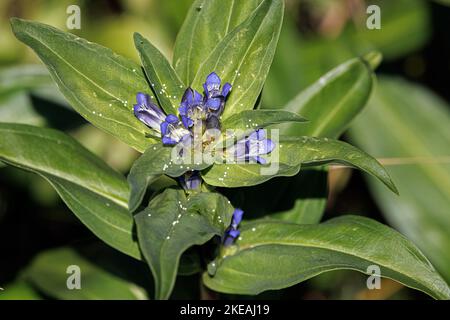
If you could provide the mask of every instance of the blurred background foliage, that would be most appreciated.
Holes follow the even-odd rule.
[[[329,175],[329,198],[325,219],[345,213],[366,215],[388,224],[404,234],[423,250],[445,279],[450,283],[450,92],[448,88],[450,65],[450,38],[448,32],[450,5],[448,0],[286,0],[286,13],[278,48],[262,97],[262,105],[271,108],[281,107],[326,72],[350,58],[375,50],[381,51],[384,59],[377,71],[378,83],[367,107],[343,136],[378,158],[387,167],[399,189],[401,196],[397,197],[378,184],[346,168],[331,169]],[[78,221],[62,203],[48,183],[34,175],[0,164],[0,288],[0,299],[106,299],[110,298],[143,299],[151,297],[151,280],[146,266],[104,246]],[[137,30],[170,57],[176,36],[192,0],[2,0],[0,6],[0,121],[25,123],[51,127],[66,131],[120,172],[126,173],[137,154],[124,144],[88,124],[73,111],[58,92],[46,70],[31,51],[13,37],[9,24],[9,17],[15,16],[47,23],[66,31],[67,7],[75,3],[81,7],[81,30],[71,30],[75,34],[108,47],[138,62],[131,35]],[[427,299],[423,294],[407,289],[395,282],[383,278],[382,290],[366,290],[366,276],[354,272],[340,271],[325,274],[285,290],[264,293],[259,298],[344,299]],[[173,298],[213,298],[217,296],[199,285],[198,275],[179,276]],[[65,291],[66,267],[73,263],[83,268],[83,290]],[[366,8],[371,3],[381,7],[381,30],[366,29]]]

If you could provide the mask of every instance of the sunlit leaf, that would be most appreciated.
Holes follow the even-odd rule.
[[[135,33],[134,37],[135,45],[139,52],[145,72],[150,81],[152,89],[164,111],[168,114],[178,114],[178,107],[184,92],[185,88],[178,76],[162,53],[147,40],[138,33]]]
[[[289,137],[280,139],[270,157],[272,162],[264,166],[254,163],[235,164],[231,163],[217,164],[205,170],[202,175],[204,179],[208,184],[225,187],[235,187],[256,185],[277,176],[290,176],[298,173],[300,166],[304,167],[318,166],[330,163],[337,163],[352,166],[368,173],[376,177],[394,192],[398,192],[385,169],[373,158],[364,152],[346,143],[334,139],[322,138],[301,137],[297,138]],[[268,172],[268,167],[273,169]]]
[[[227,0],[197,0],[192,5],[178,34],[174,49],[173,64],[183,82],[187,85],[191,84],[199,68],[219,42],[250,15],[263,0],[247,0],[243,1]]]
[[[225,248],[218,259],[214,261],[216,269],[213,275],[204,272],[203,281],[209,288],[221,292],[239,294],[257,294],[264,291],[284,288],[306,280],[324,272],[340,269],[349,269],[371,274],[366,269],[372,265],[379,266],[382,276],[393,279],[405,285],[422,291],[437,299],[450,299],[450,289],[423,254],[408,240],[395,231],[371,219],[354,216],[343,216],[318,225],[303,225],[281,222],[262,221],[245,224],[241,229],[241,235],[235,246]]]
[[[193,88],[200,90],[208,74],[215,71],[223,81],[233,84],[233,89],[229,95],[223,115],[224,119],[240,111],[253,109],[262,89],[274,55],[282,22],[284,7],[284,2],[280,0],[263,0],[253,14],[225,37],[213,50],[201,65],[192,83]]]
[[[13,18],[11,21],[13,30],[17,38],[32,48],[46,65],[62,93],[76,111],[93,124],[118,138],[139,151],[144,151],[151,140],[144,135],[149,129],[134,116],[132,108],[137,92],[148,92],[149,88],[142,70],[138,65],[114,53],[108,49],[52,27],[44,24]]]

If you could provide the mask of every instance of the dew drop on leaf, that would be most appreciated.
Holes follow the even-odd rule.
[[[209,263],[207,267],[207,271],[210,276],[214,276],[217,270],[217,265],[215,261],[214,261],[210,263]]]

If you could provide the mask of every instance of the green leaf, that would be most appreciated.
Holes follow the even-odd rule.
[[[147,295],[144,289],[101,268],[85,258],[72,249],[68,248],[60,248],[47,251],[40,254],[35,258],[25,272],[25,277],[35,286],[48,295],[57,299],[72,300],[109,300],[113,299],[128,300],[140,300],[147,299]],[[67,283],[73,284],[69,277],[74,276],[76,271],[68,271],[68,266],[75,266],[79,268],[81,290],[69,289]]]
[[[432,11],[429,3],[419,0],[401,0],[395,1],[384,0],[377,2],[383,14],[382,30],[371,30],[367,28],[363,28],[356,26],[358,30],[348,29],[343,33],[341,42],[348,47],[352,46],[360,52],[370,49],[375,49],[381,51],[383,55],[390,61],[404,57],[422,48],[428,41],[432,34]],[[364,18],[361,22],[365,24]]]
[[[287,122],[305,122],[307,120],[296,114],[291,112],[279,110],[244,110],[242,112],[232,115],[221,123],[221,127],[223,134],[216,142],[216,146],[229,146],[260,128],[265,128],[269,126]]]
[[[301,224],[303,223],[308,224],[319,223],[326,205],[327,193],[327,171],[323,168],[310,168],[302,169],[297,175],[288,178],[284,177],[278,177],[259,185],[248,187],[228,189],[223,190],[224,194],[232,201],[233,205],[242,209],[245,213],[245,220],[263,217],[267,219],[273,219],[287,221]]]
[[[434,1],[443,5],[450,6],[450,0],[434,0]]]
[[[6,68],[0,70],[0,96],[20,91],[28,90],[32,90],[37,88],[46,86],[50,87],[54,87],[54,84],[47,70],[43,66],[39,65],[25,65],[21,66],[17,66]]]
[[[134,33],[134,39],[135,45],[140,55],[145,72],[150,82],[152,89],[164,111],[168,114],[178,114],[178,108],[185,89],[185,87],[172,67],[163,54],[139,33]]]
[[[239,113],[234,114],[222,122],[222,127],[225,131],[226,129],[237,130],[241,130],[244,132],[244,136],[249,133],[259,128],[263,128],[267,127],[271,125],[279,124],[287,122],[304,122],[308,121],[295,113],[281,110],[246,110]]]
[[[257,185],[276,177],[292,176],[297,174],[300,169],[300,164],[296,166],[292,166],[281,163],[276,163],[277,166],[276,173],[264,175],[261,172],[262,165],[254,163],[247,164],[216,164],[202,172],[202,177],[204,181],[210,185],[215,186],[231,188],[240,187],[245,187]]]
[[[368,53],[364,58],[352,59],[330,71],[288,103],[284,108],[304,115],[310,120],[307,124],[299,125],[294,123],[284,124],[279,126],[281,133],[291,135],[311,135],[321,137],[338,138],[356,116],[365,106],[370,94],[373,83],[372,69],[376,68],[380,62],[382,56],[376,52]],[[319,222],[325,208],[327,197],[327,177],[320,171],[315,174],[312,170],[308,174],[308,188],[301,187],[304,183],[300,184],[300,187],[294,188],[298,194],[298,198],[293,205],[291,209],[271,215],[271,217],[298,223],[304,222],[309,223]],[[279,200],[281,204],[287,200],[292,202],[292,192],[291,198]],[[302,180],[302,171],[296,179]]]
[[[267,218],[274,219],[301,224],[314,224],[319,223],[321,219],[326,207],[328,191],[327,184],[327,170],[324,168],[310,168],[301,170],[299,174],[291,178],[287,181],[283,181],[286,185],[283,195],[278,202],[281,204],[280,210],[270,214]]]
[[[0,69],[0,122],[7,122],[22,123],[43,126],[51,122],[56,122],[50,120],[57,120],[58,124],[65,121],[71,115],[70,120],[73,120],[73,115],[67,103],[64,98],[58,91],[47,69],[41,65],[23,65]]]
[[[189,154],[185,154],[184,157],[174,156],[174,151],[177,151],[176,147],[165,146],[161,143],[158,143],[151,146],[134,162],[127,179],[131,189],[129,203],[130,212],[134,212],[138,207],[142,201],[148,186],[163,174],[165,174],[171,177],[178,177],[191,170],[202,170],[209,166],[209,164],[202,162],[195,163],[191,158]]]
[[[300,114],[309,120],[309,123],[300,125],[293,123],[286,124],[281,127],[281,133],[287,135],[329,137],[336,138],[340,136],[354,118],[364,107],[369,98],[371,92],[373,81],[373,74],[368,62],[358,57],[340,65],[323,76],[316,82],[303,91],[287,104],[282,109]],[[371,62],[374,56],[370,56]]]
[[[308,118],[309,122],[301,125],[294,123],[283,124],[279,126],[281,133],[291,135],[309,135],[336,138],[346,129],[349,124],[364,107],[369,97],[373,83],[372,69],[377,67],[381,59],[380,54],[373,52],[362,58],[352,59],[330,71],[288,103],[284,109],[299,113]],[[292,191],[284,198],[278,201],[282,204],[287,202],[291,203],[291,208],[269,215],[272,218],[299,223],[316,223],[320,221],[326,204],[327,196],[327,179],[322,170],[317,171],[309,171],[307,175],[308,180],[307,187],[302,187],[306,183],[301,183],[297,187],[288,189]],[[303,181],[302,172],[294,179]],[[295,192],[298,198],[294,200]]]
[[[203,270],[202,261],[202,257],[201,257],[199,252],[193,248],[191,249],[193,250],[188,250],[184,253],[183,254],[180,259],[179,264],[177,275],[187,276],[202,272]]]
[[[208,241],[215,235],[221,236],[230,223],[233,209],[226,198],[218,194],[212,193],[200,193],[190,198],[186,198],[184,191],[169,188],[153,198],[149,205],[146,209],[135,216],[139,242],[142,252],[150,267],[155,281],[155,294],[157,299],[167,299],[170,295],[174,285],[180,258],[183,252],[193,245],[200,245]]]
[[[424,251],[446,280],[450,283],[450,217],[449,213],[450,203],[450,159],[449,155],[450,135],[450,120],[449,105],[427,89],[401,79],[382,77],[368,107],[350,128],[350,138],[357,144],[362,146],[378,157],[383,158],[398,186],[402,197],[394,197],[368,179],[369,187],[384,215],[393,226],[413,241],[420,249]]]
[[[298,173],[300,169],[300,165],[305,167],[318,166],[330,163],[337,163],[352,166],[368,173],[376,177],[390,189],[396,193],[397,191],[386,170],[372,157],[360,150],[344,142],[326,138],[318,139],[320,138],[302,137],[298,138],[286,137],[277,142],[274,150],[270,156],[271,162],[267,162],[274,170],[263,172],[262,169],[266,170],[268,165],[263,166],[255,163],[239,164],[216,164],[202,173],[202,177],[207,183],[215,186],[230,187],[248,186],[258,184],[277,176],[290,176]],[[279,170],[275,169],[278,164]]]
[[[200,67],[192,83],[193,88],[200,90],[208,74],[214,71],[225,81],[233,84],[233,89],[229,95],[223,115],[224,119],[240,111],[253,109],[264,84],[268,72],[273,59],[282,23],[284,4],[283,0],[263,0],[253,14],[224,38],[214,49]]]
[[[56,190],[66,204],[75,214],[92,232],[109,245],[123,252],[136,258],[141,256],[133,234],[133,221],[128,212],[127,202],[129,195],[128,185],[124,177],[115,171],[69,136],[55,130],[18,124],[8,124],[0,123],[0,160],[5,163],[38,174],[47,180]]]
[[[173,64],[185,85],[190,85],[202,63],[206,60],[208,56],[218,43],[248,17],[258,6],[263,0],[248,0],[244,1],[226,0],[198,0],[193,3],[183,24],[178,34],[174,49]]]
[[[340,269],[349,269],[367,273],[367,266],[374,265],[380,266],[381,276],[393,279],[405,285],[422,291],[437,299],[450,299],[450,289],[423,254],[408,240],[394,230],[368,218],[353,216],[343,216],[318,225],[300,225],[291,223],[264,221],[248,223],[241,227],[241,235],[235,246],[224,248],[219,259],[215,261],[217,268],[213,276],[204,273],[203,281],[209,288],[221,292],[239,294],[256,294],[268,290],[285,288],[306,280],[324,272]]]
[[[4,289],[0,291],[0,300],[40,300],[43,298],[39,294],[33,287],[33,286],[28,283],[22,279],[20,279],[13,282],[2,287]]]
[[[11,22],[13,30],[17,38],[32,48],[46,65],[59,88],[75,110],[91,123],[118,138],[139,151],[144,151],[153,140],[145,137],[148,128],[135,117],[132,108],[137,92],[146,92],[150,90],[140,66],[114,53],[108,49],[52,27],[44,24],[13,18]]]

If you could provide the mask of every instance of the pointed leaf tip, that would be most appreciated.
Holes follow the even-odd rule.
[[[383,58],[382,54],[380,52],[376,51],[373,51],[368,53],[362,57],[363,61],[367,63],[372,70],[373,71],[377,69],[381,63]]]

